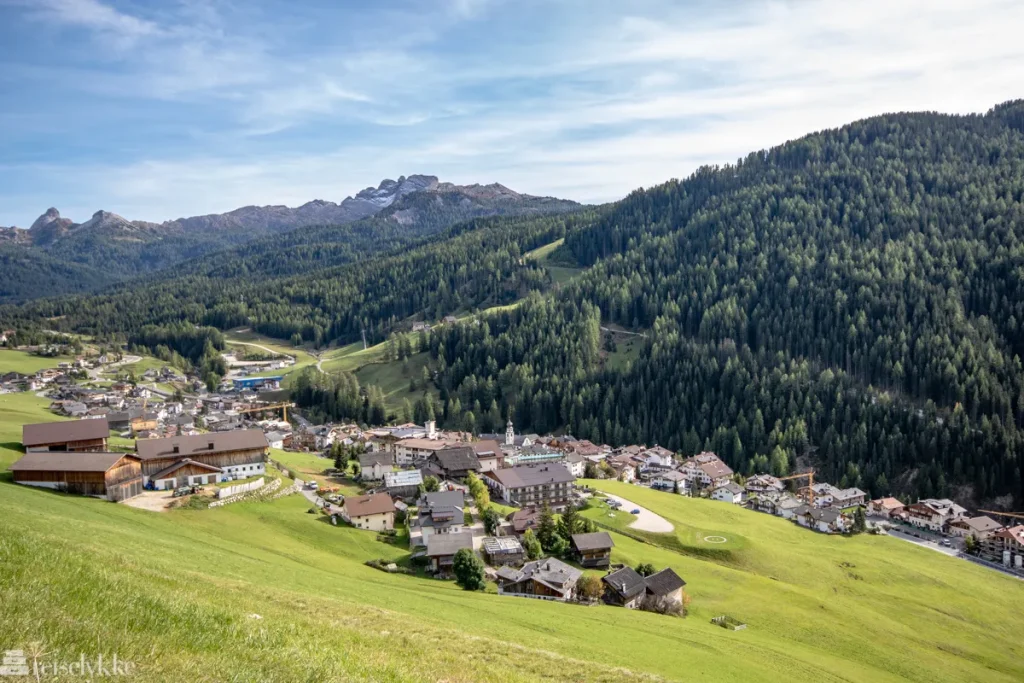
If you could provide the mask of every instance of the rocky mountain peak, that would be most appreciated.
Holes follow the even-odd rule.
[[[60,212],[55,207],[51,207],[34,221],[29,230],[37,230],[61,218]]]

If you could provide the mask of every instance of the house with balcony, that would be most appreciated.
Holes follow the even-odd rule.
[[[562,511],[569,502],[575,479],[571,472],[563,464],[547,464],[532,466],[518,466],[483,473],[482,479],[500,499],[519,507],[532,506],[542,507],[545,503],[554,511]]]

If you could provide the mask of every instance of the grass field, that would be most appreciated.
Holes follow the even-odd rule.
[[[247,348],[240,343],[256,344],[281,354],[290,356],[295,358],[295,364],[280,370],[269,370],[248,375],[252,377],[284,375],[283,385],[287,386],[289,375],[317,363],[316,357],[302,348],[293,347],[284,341],[270,338],[247,331],[234,330],[225,334],[225,340],[229,350],[233,345],[241,349]]]
[[[362,565],[368,559],[402,560],[405,549],[376,541],[376,534],[327,523],[321,516],[307,514],[308,501],[296,495],[270,503],[243,503],[210,510],[173,510],[162,515],[104,502],[15,486],[0,476],[0,641],[6,649],[42,650],[51,658],[77,660],[79,652],[113,654],[137,664],[135,680],[502,680],[606,681],[651,678],[731,681],[1019,681],[1024,679],[1024,586],[1014,579],[889,537],[838,538],[819,535],[782,520],[713,501],[686,498],[608,481],[590,483],[661,513],[676,525],[676,532],[639,541],[614,532],[613,561],[671,566],[685,579],[692,600],[690,617],[680,619],[602,606],[589,608],[462,591],[450,582],[380,572]],[[23,420],[44,419],[42,403],[19,394],[0,404],[0,440],[7,442]],[[727,613],[750,625],[735,633],[710,624],[711,617]],[[724,535],[727,544],[708,544],[709,535]]]
[[[429,362],[429,355],[426,351],[414,354],[404,363],[400,361],[384,361],[387,348],[386,342],[363,349],[361,343],[357,342],[328,352],[323,358],[322,369],[326,372],[348,371],[353,373],[362,385],[376,385],[382,389],[388,409],[398,410],[406,398],[412,403],[422,396],[422,390],[409,391],[410,378],[420,381],[422,370]],[[418,342],[418,335],[409,333],[414,345]],[[431,391],[437,396],[437,389],[431,385]]]
[[[555,284],[563,284],[567,282],[577,275],[583,272],[582,268],[561,265],[551,262],[550,257],[555,250],[565,242],[563,238],[528,252],[524,256],[525,259],[535,260],[545,267],[551,275],[552,279]]]
[[[60,356],[51,358],[32,355],[25,351],[9,349],[0,349],[0,375],[10,372],[18,372],[24,374],[32,374],[40,370],[50,368],[56,368],[60,362],[70,362],[75,358],[67,356]]]

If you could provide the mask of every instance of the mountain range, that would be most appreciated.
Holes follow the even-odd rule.
[[[460,220],[491,215],[513,215],[562,212],[579,206],[574,201],[520,194],[500,184],[454,185],[429,175],[413,175],[384,180],[375,188],[370,186],[338,203],[318,199],[294,208],[278,205],[242,207],[227,213],[180,218],[161,223],[128,219],[109,211],[98,211],[81,224],[61,215],[55,207],[47,210],[27,229],[14,227],[0,228],[0,263],[8,266],[0,276],[0,300],[15,301],[65,293],[87,291],[137,275],[153,272],[264,237],[272,237],[307,226],[339,226],[379,217],[379,224],[416,234],[428,234]]]

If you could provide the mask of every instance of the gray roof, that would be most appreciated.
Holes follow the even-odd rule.
[[[667,595],[685,586],[686,582],[680,577],[670,568],[666,568],[646,578],[645,582],[648,592],[654,595],[659,596]]]
[[[210,465],[193,461],[187,458],[174,463],[157,473],[150,476],[150,480],[158,480],[163,479],[174,472],[183,467],[190,465],[213,472],[222,472],[220,468]]]
[[[519,577],[513,580],[517,582],[529,579],[535,580],[558,592],[564,593],[574,585],[582,575],[581,571],[555,558],[547,558],[526,563],[519,573]]]
[[[571,538],[573,546],[580,551],[607,549],[614,547],[614,544],[608,532],[602,531],[592,533],[574,534]]]
[[[574,483],[575,478],[564,465],[554,463],[542,465],[525,465],[488,472],[487,476],[493,478],[506,487],[514,489],[529,486],[533,486],[551,483]]]
[[[390,453],[382,452],[368,452],[359,454],[358,461],[361,469],[372,467],[378,464],[384,466],[389,466],[393,465],[393,457]]]
[[[57,443],[92,440],[106,438],[109,434],[109,429],[107,417],[81,420],[53,422],[23,425],[23,445],[27,447]]]
[[[455,533],[433,534],[427,537],[427,556],[431,557],[454,555],[459,549],[466,548],[472,549],[473,545],[472,538],[472,533],[468,532]]]
[[[639,574],[632,568],[627,566],[609,574],[601,579],[623,597],[627,599],[633,598],[642,593],[646,590],[646,585],[644,577]]]
[[[463,507],[464,503],[464,495],[462,491],[438,491],[425,493],[420,499],[418,505],[422,508],[451,507]]]
[[[515,554],[523,552],[523,548],[519,540],[514,537],[488,537],[483,540],[482,547],[485,553],[489,555],[504,554]]]
[[[745,489],[734,482],[728,482],[716,488],[716,490],[723,489],[727,490],[734,495],[742,494]]]
[[[105,472],[122,459],[126,457],[134,459],[134,455],[121,453],[83,453],[73,452],[51,453],[29,453],[10,466],[11,471],[88,472]]]
[[[266,437],[260,429],[247,429],[210,433],[188,436],[180,436],[158,439],[140,440],[135,443],[139,457],[145,460],[170,457],[180,457],[200,455],[212,453],[248,450],[261,450],[269,447]],[[174,450],[177,445],[178,451]]]
[[[423,483],[422,473],[417,470],[404,470],[406,471],[388,472],[384,474],[385,485],[390,488],[394,487],[417,486]]]
[[[441,449],[434,453],[434,458],[437,462],[446,472],[468,470],[480,471],[480,463],[473,448],[467,446]]]

